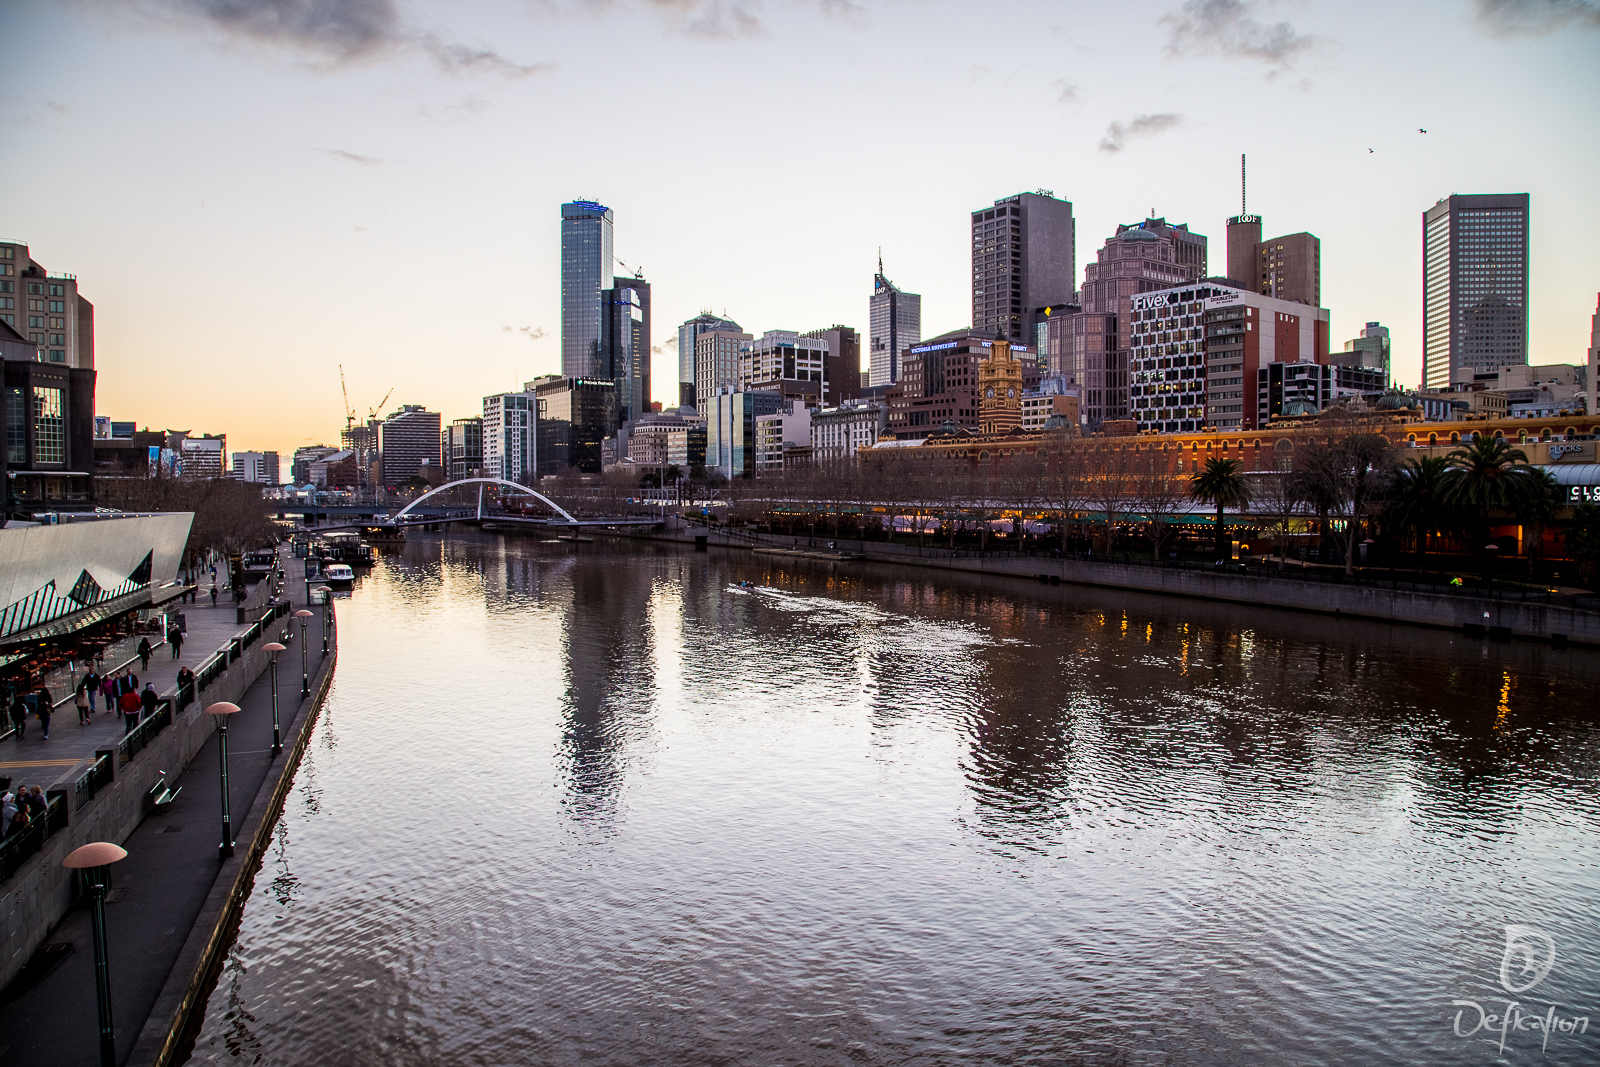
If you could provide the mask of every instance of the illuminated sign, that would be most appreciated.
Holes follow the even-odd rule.
[[[1600,503],[1600,486],[1590,485],[1576,485],[1568,487],[1568,504],[1589,503]]]

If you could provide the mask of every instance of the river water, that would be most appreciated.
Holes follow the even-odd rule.
[[[1600,654],[1471,641],[1445,633],[909,568],[783,562],[628,543],[548,544],[487,534],[415,537],[340,601],[337,675],[198,1037],[193,1060],[213,1064],[1311,1064],[1600,1063],[1600,882],[1594,703]]]

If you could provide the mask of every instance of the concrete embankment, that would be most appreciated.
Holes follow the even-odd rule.
[[[937,568],[1035,581],[1041,580],[1200,599],[1301,612],[1448,629],[1474,636],[1526,639],[1600,647],[1600,614],[1555,601],[1487,598],[1463,593],[1440,593],[1249,575],[1224,571],[1036,557],[984,556],[873,542],[842,541],[838,548],[862,561]],[[709,546],[741,552],[785,547],[794,556],[808,553],[791,538],[766,538],[745,534],[732,536],[678,523],[642,536],[690,545],[705,537]]]

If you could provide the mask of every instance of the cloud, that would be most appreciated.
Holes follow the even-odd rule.
[[[526,326],[515,328],[511,326],[503,326],[501,331],[510,333],[514,332],[527,336],[530,341],[537,341],[547,336],[547,332],[541,327],[536,327]]]
[[[324,153],[337,159],[365,166],[375,166],[383,164],[383,160],[377,158],[362,155],[339,149],[321,149]]]
[[[1262,62],[1274,74],[1289,70],[1299,58],[1322,47],[1327,43],[1320,37],[1298,33],[1287,20],[1269,24],[1258,21],[1252,16],[1256,6],[1254,0],[1188,0],[1179,12],[1163,16],[1161,21],[1170,27],[1166,53],[1171,56],[1218,55]]]
[[[1106,133],[1099,146],[1100,151],[1110,153],[1121,152],[1128,140],[1156,135],[1181,124],[1182,116],[1173,112],[1138,116],[1126,122],[1116,121],[1109,124]]]
[[[58,128],[60,123],[74,116],[73,108],[61,101],[12,96],[0,96],[0,123],[20,125],[42,125]]]
[[[489,101],[483,97],[476,94],[472,94],[455,103],[446,105],[437,109],[424,105],[417,110],[418,117],[432,120],[461,122],[481,114],[489,109]]]
[[[508,77],[522,77],[551,69],[551,63],[519,64],[488,48],[467,46],[432,31],[421,30],[407,23],[394,0],[130,0],[100,0],[101,7],[121,13],[128,11],[183,28],[203,28],[237,41],[279,48],[311,61],[314,65],[334,67],[378,59],[397,52],[414,51],[428,56],[441,68],[452,74],[490,73]]]
[[[1082,90],[1080,86],[1065,79],[1057,79],[1047,86],[1057,94],[1056,104],[1061,105],[1073,105],[1081,102],[1083,97]]]
[[[1580,29],[1600,30],[1600,5],[1584,0],[1475,0],[1475,22],[1493,36],[1542,36],[1575,24]]]

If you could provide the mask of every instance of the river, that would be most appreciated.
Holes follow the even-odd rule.
[[[1595,699],[1600,653],[1470,641],[1449,633],[909,568],[783,561],[617,541],[578,546],[475,533],[413,537],[340,600],[337,675],[196,1042],[193,1062],[380,1065],[567,1064],[1586,1064],[1600,1062],[1600,862]]]

